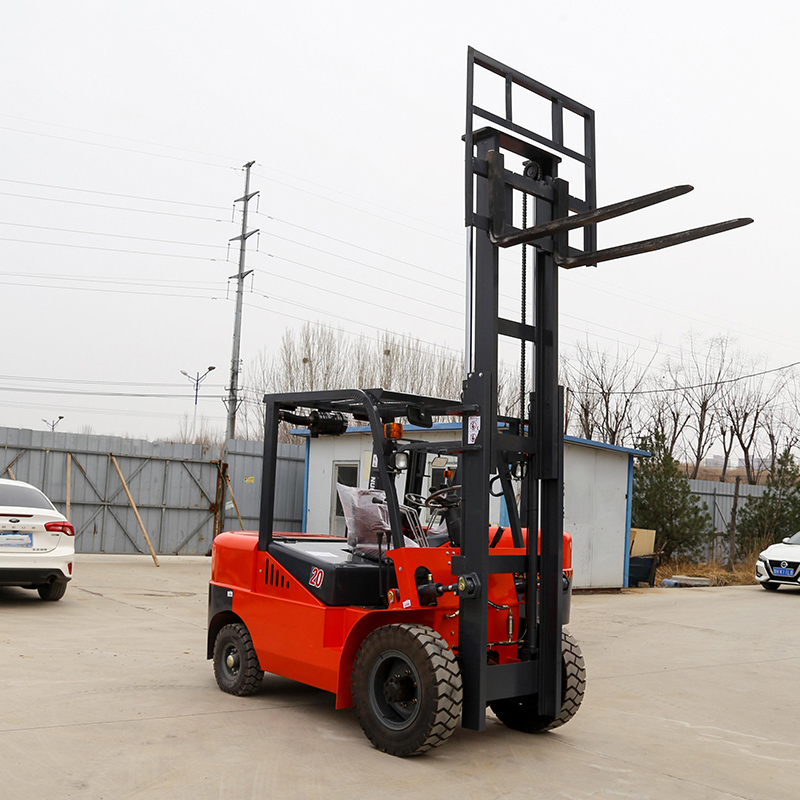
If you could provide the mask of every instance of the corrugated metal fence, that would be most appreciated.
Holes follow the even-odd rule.
[[[235,501],[244,529],[257,530],[259,522],[263,443],[243,440],[228,440],[227,449],[228,471]],[[302,530],[302,506],[305,472],[305,446],[279,443],[278,448],[278,471],[273,522],[277,531],[295,532]],[[236,512],[229,500],[226,509],[227,528],[238,527]]]
[[[218,449],[197,445],[152,442],[123,438],[0,427],[0,477],[11,477],[37,485],[75,525],[77,552],[147,553],[147,546],[122,482],[126,483],[156,553],[206,554],[216,529],[240,527],[235,509],[238,505],[244,528],[258,529],[261,443],[233,441],[227,455],[229,482],[220,466]],[[299,530],[302,522],[303,446],[283,445],[279,457],[277,494],[281,499],[275,523],[286,530]],[[228,487],[225,514],[220,511],[223,489]]]
[[[702,480],[689,480],[691,491],[705,503],[711,516],[714,530],[717,534],[709,545],[708,557],[714,558],[727,553],[728,543],[727,537],[732,513],[735,484],[725,482]],[[740,483],[739,488],[738,513],[742,510],[750,497],[762,497],[766,490],[765,486]]]

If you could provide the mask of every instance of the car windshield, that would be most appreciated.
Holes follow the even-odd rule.
[[[54,510],[54,507],[43,493],[33,487],[20,484],[0,484],[0,507],[25,508],[32,508]]]
[[[787,543],[789,544],[800,545],[800,532],[795,533],[795,534],[788,538]]]

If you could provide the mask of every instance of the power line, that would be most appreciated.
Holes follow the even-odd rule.
[[[339,189],[323,184],[308,180],[308,179],[279,170],[259,162],[258,166],[288,177],[303,181],[304,183],[321,188],[334,193],[398,215],[442,230],[449,231],[449,228],[428,221],[414,216],[390,207],[384,206],[369,200],[343,192]],[[462,242],[457,242],[453,240],[454,243],[463,244]]]
[[[145,411],[140,408],[127,410],[123,409],[112,409],[100,406],[84,407],[70,405],[68,410],[72,413],[86,413],[130,417],[154,418],[168,420],[179,420],[181,415],[173,412],[169,413]],[[35,407],[43,409],[52,409],[61,412],[66,408],[64,403],[55,404],[41,403],[37,402]],[[11,401],[0,400],[0,407],[17,408],[30,408],[30,403],[19,403]],[[204,415],[204,418],[210,420],[223,421],[225,417]]]
[[[149,256],[179,258],[198,260],[213,262],[227,261],[227,259],[220,259],[202,256],[161,253],[156,253],[145,251],[138,251],[87,245],[61,243],[22,239],[6,237],[0,237],[0,241],[6,241],[31,244],[84,249]]]
[[[378,337],[355,332],[333,326],[319,321],[313,322],[308,318],[289,314],[282,310],[270,309],[260,305],[246,302],[248,306],[267,313],[276,314],[289,319],[293,319],[305,323],[314,324],[335,332],[341,331],[355,337],[380,342]],[[458,358],[441,355],[446,359],[461,364],[463,360],[461,353],[458,349],[439,343],[435,343],[406,334],[391,332],[382,327],[362,322],[355,322],[359,325],[391,335],[429,345],[434,348],[453,352],[458,354]],[[311,308],[298,303],[273,297],[268,299],[277,299],[281,302],[330,316],[348,322],[354,322],[354,320],[329,312]],[[425,351],[415,351],[421,353]]]
[[[455,244],[463,245],[463,242],[458,242],[454,239],[448,238],[384,216],[358,208],[349,204],[319,194],[275,179],[265,175],[259,174],[258,176],[266,180],[327,201],[359,212],[391,223],[405,228],[415,230],[425,235]]]
[[[624,395],[628,396],[653,394],[684,391],[736,383],[745,380],[787,370],[800,365],[800,360],[786,365],[728,379],[724,379],[687,386],[679,386],[655,389],[623,391],[612,391],[604,393],[593,391],[579,391],[572,389],[573,392],[584,394],[595,394]]]
[[[224,207],[185,201],[157,198],[145,196],[133,195],[97,190],[81,188],[38,183],[6,178],[0,178],[0,181],[9,183],[61,190],[109,196],[146,201],[189,206],[219,210],[229,211],[231,207]]]
[[[163,288],[216,289],[220,286],[204,281],[192,281],[173,279],[143,278],[111,278],[86,275],[71,275],[67,276],[49,273],[37,273],[4,271],[0,270],[0,276],[35,278],[50,280],[104,283],[138,286],[150,286],[154,284],[161,284]]]
[[[35,284],[0,280],[0,285],[19,286],[26,288],[44,288],[57,289],[60,291],[66,290],[103,293],[113,293],[129,295],[152,296],[187,299],[217,300],[226,298],[211,296],[183,294],[179,293],[135,291],[127,289],[105,289],[92,287],[70,286],[49,286],[42,284]]]
[[[205,247],[217,249],[227,249],[226,245],[207,244],[195,242],[190,242],[169,240],[104,232],[89,231],[48,226],[35,225],[22,223],[8,222],[0,220],[0,225],[29,228],[34,229],[94,236],[100,236],[114,238],[120,238],[161,243],[198,247]]]
[[[120,386],[139,386],[170,388],[176,388],[186,386],[182,383],[161,383],[130,381],[118,381],[63,378],[43,377],[8,375],[0,375],[0,380],[27,381],[46,383],[71,383],[95,385]],[[210,387],[223,388],[221,384],[206,384]]]
[[[287,221],[262,212],[257,212],[258,214],[276,222],[331,240],[368,253],[374,255],[391,260],[405,266],[409,266],[431,272],[425,268],[420,266],[396,257],[370,249],[346,240]],[[284,240],[300,244],[297,240],[288,239]],[[444,276],[452,280],[456,280],[451,276]],[[269,235],[279,237],[274,234]]]
[[[404,317],[417,319],[426,322],[459,331],[463,330],[460,327],[422,316],[404,310],[402,313]],[[374,302],[369,300],[365,300],[349,295],[331,290],[326,289],[324,293],[334,295],[360,303],[375,306]],[[265,299],[277,299],[283,302],[291,304],[300,305],[288,300],[272,295],[267,295],[254,290],[251,293],[256,295]],[[288,280],[308,287],[306,283],[289,278],[283,278]],[[320,311],[319,313],[323,313],[335,316],[327,312]],[[311,310],[316,310],[308,307]],[[300,307],[307,307],[301,305]]]
[[[354,264],[384,273],[396,278],[404,277],[383,268],[377,267],[371,264],[353,259],[347,256],[342,255],[296,240],[278,235],[273,233],[268,233],[270,238],[289,242],[308,249]],[[431,286],[427,284],[431,288],[458,296],[459,298],[463,298],[463,292],[457,292],[453,290],[438,286]],[[421,266],[413,264],[409,262],[400,262],[405,265],[426,273],[429,278],[432,271]],[[457,281],[457,279],[444,275],[443,278],[449,281]],[[273,253],[264,253],[268,255],[275,257]],[[387,256],[383,257],[392,258]]]
[[[327,270],[270,253],[263,253],[270,257],[283,262],[303,267],[310,270],[334,277],[341,277]],[[385,288],[349,277],[345,279],[348,285],[357,285],[365,287],[373,291],[380,291],[392,294],[396,300],[397,290],[391,287]],[[321,288],[300,280],[292,278],[277,272],[256,268],[254,271],[272,278],[278,277],[310,288]],[[445,307],[440,304],[419,299],[412,299],[405,295],[410,302],[429,306],[439,311],[461,314],[462,310],[457,310]],[[361,302],[371,303],[375,305],[374,300],[362,300],[352,295],[342,294],[329,289],[321,289],[327,293],[334,294]],[[427,317],[422,319],[428,321]]]
[[[202,155],[223,160],[230,160],[239,163],[240,159],[235,159],[229,156],[223,156],[219,155],[172,145],[167,145],[156,142],[141,140],[129,137],[106,133],[98,131],[74,127],[42,120],[37,120],[0,113],[0,117],[34,124],[38,124],[61,128],[68,130],[73,130],[78,132],[107,137],[142,144],[187,152],[197,155]]]
[[[0,191],[0,195],[48,202],[52,202],[89,207],[165,216],[206,221],[211,221],[217,223],[228,223],[229,220],[202,216],[155,210],[156,209],[141,209],[80,201],[64,199],[65,198],[52,198]]]
[[[118,392],[110,392],[74,390],[55,388],[17,387],[0,386],[0,391],[9,392],[17,392],[62,395],[81,395],[97,397],[119,397],[142,398],[169,399],[186,399],[189,395],[185,392],[177,394],[171,393]]]
[[[0,130],[4,130],[28,135],[97,147],[119,151],[132,153],[171,160],[225,169],[239,169],[230,165],[224,165],[166,154],[150,152],[133,148],[128,148],[117,145],[96,142],[92,142],[80,139],[52,134],[21,129],[8,126],[0,126]]]

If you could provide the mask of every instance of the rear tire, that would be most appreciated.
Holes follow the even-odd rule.
[[[453,732],[460,719],[463,692],[460,670],[453,653],[439,634],[426,626],[406,624],[394,624],[378,628],[364,640],[355,659],[352,674],[352,695],[359,721],[365,734],[379,750],[402,757],[423,753],[444,743]]]
[[[765,590],[774,591],[778,591],[780,584],[769,581],[761,583],[761,585]]]
[[[58,601],[63,597],[66,591],[67,585],[66,581],[55,581],[52,583],[40,585],[36,587],[39,595],[42,600],[51,601]]]
[[[556,718],[538,715],[538,695],[510,698],[492,701],[490,707],[500,721],[509,728],[528,733],[536,733],[554,729],[563,725],[575,716],[583,700],[586,680],[585,665],[579,645],[567,630],[562,630],[562,709],[560,715]]]
[[[254,694],[261,686],[264,674],[260,667],[250,634],[243,622],[225,625],[219,632],[214,643],[213,661],[215,677],[220,689],[236,696],[246,696]]]

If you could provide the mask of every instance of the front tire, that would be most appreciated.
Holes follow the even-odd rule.
[[[55,581],[51,583],[40,585],[36,587],[39,595],[42,600],[49,601],[58,601],[63,597],[66,591],[67,585],[66,581]]]
[[[538,695],[501,699],[490,702],[490,707],[500,721],[509,728],[528,733],[535,733],[555,729],[565,724],[575,716],[584,698],[586,677],[584,660],[578,643],[566,630],[562,630],[562,707],[560,715],[555,718],[539,715],[538,710]]]
[[[355,659],[352,674],[352,695],[359,721],[365,734],[377,748],[390,754],[403,757],[422,753],[444,743],[453,732],[460,719],[463,693],[460,670],[453,653],[439,634],[426,626],[406,624],[394,624],[378,628],[364,640]]]
[[[260,667],[250,634],[245,625],[241,623],[227,624],[219,632],[214,643],[213,661],[215,677],[220,689],[236,696],[246,696],[254,694],[261,686],[264,674]]]

